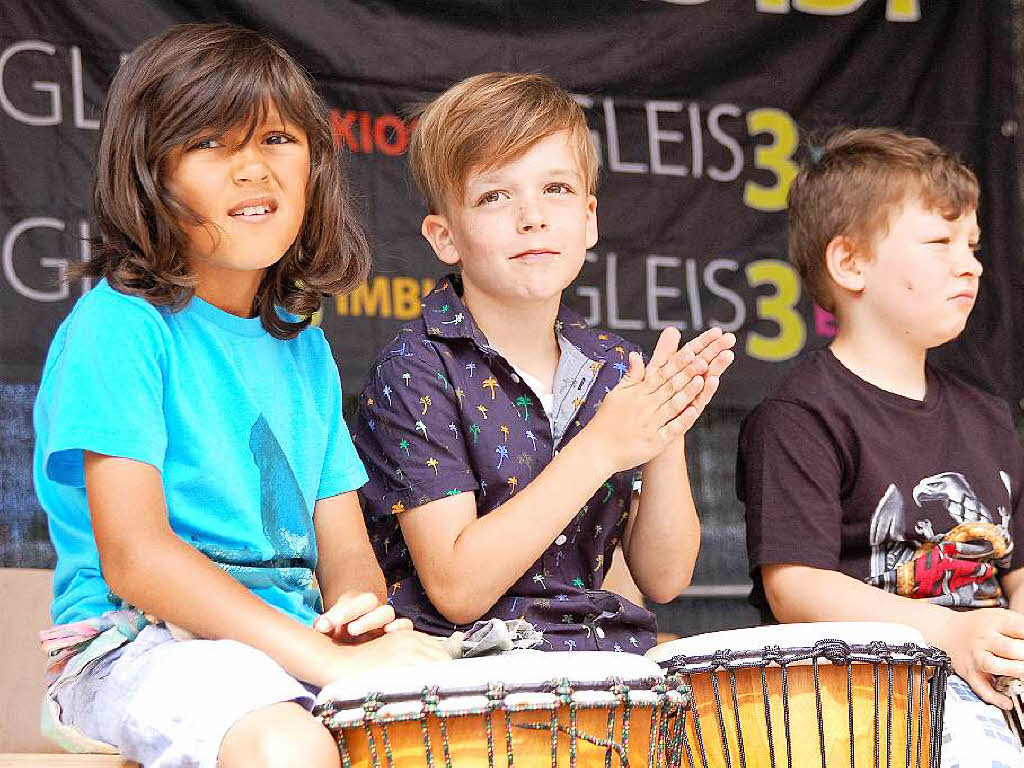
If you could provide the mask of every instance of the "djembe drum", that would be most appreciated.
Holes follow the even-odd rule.
[[[383,670],[332,684],[322,689],[314,711],[337,738],[344,767],[412,767],[503,768],[545,766],[667,766],[665,750],[667,721],[684,699],[683,693],[653,660],[622,653],[518,651],[498,656],[449,661]]]
[[[770,626],[702,635],[658,645],[646,654],[691,688],[692,707],[680,713],[670,725],[666,747],[683,766],[743,768],[793,766],[938,768],[941,745],[941,726],[949,659],[944,652],[926,646],[920,633],[904,625],[868,623],[819,623]]]

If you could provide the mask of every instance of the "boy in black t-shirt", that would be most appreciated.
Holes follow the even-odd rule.
[[[751,599],[778,621],[885,621],[911,625],[950,655],[956,674],[948,688],[942,765],[1020,764],[1020,746],[1001,735],[985,736],[1003,721],[984,701],[1007,709],[1011,701],[993,687],[993,675],[1024,678],[1024,543],[1024,511],[1020,506],[1024,462],[1005,403],[927,365],[926,351],[959,336],[974,304],[983,267],[977,259],[979,187],[973,172],[930,141],[886,129],[858,129],[841,132],[828,141],[818,159],[800,171],[789,192],[789,253],[814,301],[835,313],[839,330],[830,348],[810,353],[745,420],[739,442],[737,492],[746,505],[749,555],[755,587]]]

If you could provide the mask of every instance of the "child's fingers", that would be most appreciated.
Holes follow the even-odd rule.
[[[720,381],[717,377],[711,376],[707,376],[704,380],[704,386],[701,391],[695,398],[692,406],[697,409],[698,413],[702,413],[719,387]]]
[[[700,356],[693,357],[686,361],[686,363],[681,369],[688,379],[698,375],[704,375],[708,373],[710,367]]]
[[[678,416],[668,422],[659,429],[659,435],[668,443],[682,436],[687,430],[691,428],[699,416],[699,411],[691,405],[686,407]]]
[[[721,329],[716,326],[705,331],[698,336],[688,341],[684,346],[696,355],[702,355],[702,352],[711,344],[718,339],[722,337],[723,333]]]
[[[411,620],[406,618],[398,618],[384,626],[384,632],[389,633],[401,631],[413,630],[414,626]]]
[[[984,672],[993,675],[1011,677],[1018,679],[1024,679],[1024,662],[1016,660],[1003,658],[990,652],[985,652],[983,659]]]
[[[670,404],[669,415],[681,405],[683,406],[678,415],[671,419],[663,428],[662,435],[671,439],[681,435],[695,423],[719,387],[719,380],[714,377],[705,378],[697,376],[688,386],[674,397]],[[702,385],[691,398],[690,395],[702,380]]]
[[[634,351],[629,353],[628,362],[628,369],[623,379],[628,378],[633,384],[645,381],[645,371],[642,356],[637,352]]]
[[[735,337],[732,333],[721,336],[706,347],[701,353],[699,357],[710,364],[717,358],[726,352],[731,350],[735,344]]]
[[[679,392],[685,389],[694,379],[706,376],[707,366],[698,358],[663,382],[655,391],[659,405],[667,401]],[[667,365],[663,370],[668,369]]]
[[[735,359],[735,355],[730,348],[718,354],[711,362],[708,366],[707,376],[721,377],[724,372],[732,363]]]
[[[1024,669],[1024,640],[1013,637],[1006,634],[1000,633],[988,644],[987,650],[999,657],[1003,659],[1014,660],[1022,662],[1022,669]],[[1024,675],[1019,676],[1024,680]]]
[[[998,622],[996,628],[1001,635],[1006,638],[1013,638],[1024,639],[1024,615],[1020,614],[1015,611],[1001,610],[998,614]],[[1013,658],[1020,658],[1024,659],[1024,655],[1014,655]],[[1005,656],[1006,654],[999,654]]]
[[[706,347],[704,351],[712,356],[726,349],[732,348],[736,343],[737,339],[735,334],[731,332],[720,332],[720,335],[713,339]]]
[[[966,680],[973,691],[983,700],[987,703],[994,705],[1002,709],[1008,710],[1013,708],[1012,701],[1006,696],[995,689],[992,684],[990,677],[984,673],[976,671],[962,676]]]
[[[715,339],[700,351],[697,357],[710,366],[728,352],[730,355],[734,354],[730,351],[735,344],[736,340],[734,334],[728,333],[720,336]]]
[[[664,329],[660,335],[647,366],[648,373],[659,369],[669,360],[679,347],[681,336],[680,332],[674,327],[670,327]]]
[[[378,630],[382,629],[392,622],[396,620],[394,610],[392,606],[384,604],[379,606],[347,624],[346,628],[351,636],[355,637],[374,630]]]
[[[656,414],[657,423],[663,425],[675,418],[686,408],[691,405],[704,387],[704,379],[700,376],[692,378],[681,390],[676,392],[657,409]]]
[[[342,627],[349,622],[373,610],[380,604],[377,597],[369,592],[352,595],[344,595],[327,611],[318,618],[314,625],[317,630],[326,633],[330,633],[334,630]]]

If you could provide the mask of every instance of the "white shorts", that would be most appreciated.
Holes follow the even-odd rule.
[[[951,675],[947,682],[942,741],[941,768],[1024,768],[1024,752],[1017,738],[1010,730],[1000,709],[981,700],[964,680],[957,676]]]
[[[311,710],[316,690],[300,683],[263,652],[232,640],[175,640],[164,626],[149,625],[142,630],[137,638],[89,665],[84,671],[55,690],[61,722],[88,737],[114,746],[126,758],[153,768],[178,767],[215,768],[223,737],[238,720],[251,712],[276,703],[294,701]]]

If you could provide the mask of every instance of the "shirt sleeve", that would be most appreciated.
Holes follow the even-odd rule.
[[[327,426],[327,445],[317,498],[319,500],[357,489],[367,482],[367,473],[355,450],[349,430],[343,416],[343,393],[338,368],[328,349],[325,355],[326,360],[324,378],[328,383],[326,420]]]
[[[468,454],[459,403],[438,355],[424,348],[413,355],[392,357],[383,361],[371,375],[360,400],[355,438],[357,447],[370,473],[370,482],[364,490],[370,510],[400,512],[446,496],[477,489],[479,485]]]
[[[1024,454],[1006,401],[999,401],[1000,417],[1008,434],[1009,452],[1015,458],[1011,463],[1015,476],[1003,478],[1008,487],[1011,507],[1010,511],[1011,517],[1010,528],[1013,546],[1009,570],[1015,570],[1024,567],[1024,484]]]
[[[823,423],[811,412],[795,404],[766,400],[746,419],[741,429],[737,466],[737,494],[746,507],[747,542],[749,562],[752,572],[764,564],[793,563],[834,570],[840,566],[842,511],[840,496],[842,469],[833,438]]]
[[[55,359],[46,369],[36,409],[37,437],[41,444],[44,472],[51,481],[74,487],[84,487],[82,452],[86,451],[148,463],[162,472],[167,440],[163,402],[166,359],[166,327],[156,311],[121,297],[102,295],[81,304],[69,320],[62,348],[50,352]]]

